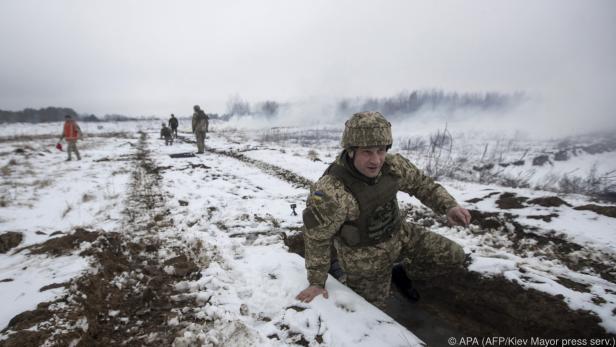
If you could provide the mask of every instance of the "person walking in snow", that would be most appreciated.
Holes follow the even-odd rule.
[[[73,151],[78,159],[76,160],[81,160],[80,154],[77,148],[77,143],[78,139],[82,137],[82,133],[80,127],[76,122],[70,115],[66,115],[62,134],[59,141],[62,141],[62,139],[66,139],[67,145],[67,149],[68,157],[65,161],[72,161],[71,154]]]
[[[177,129],[179,124],[178,119],[173,115],[175,114],[171,114],[171,118],[169,119],[168,124],[171,129],[172,133],[175,138],[177,138]]]
[[[172,145],[173,141],[172,130],[163,123],[162,122],[162,126],[160,134],[161,138],[160,136],[161,140],[163,137],[165,140],[165,145]]]
[[[446,214],[450,225],[469,225],[471,218],[470,213],[459,205],[445,189],[423,173],[408,160],[400,155],[386,153],[392,146],[391,124],[378,112],[362,112],[354,114],[346,123],[341,142],[343,150],[335,162],[331,164],[320,179],[312,186],[303,215],[305,251],[305,262],[309,286],[300,292],[296,298],[304,302],[309,302],[319,295],[328,296],[326,281],[330,267],[330,249],[332,242],[336,249],[339,263],[346,276],[342,281],[368,301],[380,308],[384,308],[390,289],[393,268],[394,277],[404,295],[412,299],[418,299],[417,292],[411,287],[411,280],[427,279],[463,268],[465,253],[460,245],[419,225],[405,221],[400,213],[396,196],[398,191],[410,194],[438,213]],[[401,264],[393,265],[400,255],[403,260]]]
[[[206,135],[209,125],[209,117],[205,113],[200,107],[199,105],[195,105],[192,120],[192,132],[195,133],[197,145],[198,153],[204,153],[205,144],[204,143]]]

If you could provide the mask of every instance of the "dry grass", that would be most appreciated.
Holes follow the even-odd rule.
[[[38,188],[46,188],[52,185],[53,181],[50,179],[45,179],[41,180],[37,180],[33,182],[33,185],[37,187]]]
[[[66,208],[62,214],[62,218],[65,218],[67,214],[71,212],[73,208],[71,207],[73,206],[67,203],[67,207]]]
[[[309,150],[307,154],[309,159],[313,161],[320,161],[320,159],[317,152],[315,150],[311,149],[312,150]]]

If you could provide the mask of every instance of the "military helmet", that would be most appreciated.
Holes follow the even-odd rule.
[[[200,106],[198,105],[196,105],[193,107],[195,111],[199,110],[200,108]]]
[[[393,143],[391,129],[391,123],[388,122],[380,112],[361,112],[354,114],[345,124],[345,128],[342,137],[341,144],[343,148],[348,149],[354,147],[362,147],[385,146],[390,148]]]

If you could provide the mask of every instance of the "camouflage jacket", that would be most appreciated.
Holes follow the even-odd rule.
[[[311,209],[312,214],[316,217],[318,226],[306,229],[304,234],[305,246],[305,260],[308,273],[308,280],[311,285],[324,286],[330,265],[330,250],[333,240],[339,241],[339,230],[345,221],[355,221],[359,216],[359,205],[356,199],[345,187],[341,180],[331,175],[324,175],[311,187],[311,191],[307,200],[306,209]],[[458,206],[456,200],[441,186],[430,177],[424,174],[405,158],[398,154],[387,154],[385,161],[390,167],[392,174],[400,177],[400,190],[418,198],[421,202],[438,213],[444,214],[452,207]],[[342,155],[338,159],[339,164],[343,160]],[[337,246],[341,244],[337,242]]]

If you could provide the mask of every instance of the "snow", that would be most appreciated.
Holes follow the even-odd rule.
[[[57,231],[65,233],[78,226],[99,230],[111,231],[118,227],[124,206],[123,200],[130,174],[125,162],[94,162],[109,155],[118,156],[132,154],[133,148],[124,144],[131,139],[98,138],[81,141],[78,145],[82,154],[82,161],[64,162],[67,153],[57,151],[51,144],[39,141],[0,142],[0,152],[10,152],[0,158],[0,166],[9,166],[12,173],[4,176],[0,188],[2,195],[11,197],[6,206],[0,208],[0,233],[10,231],[23,233],[24,238],[19,248],[46,241]],[[13,279],[8,282],[0,282],[0,304],[3,308],[0,314],[0,326],[5,327],[11,318],[21,312],[34,309],[38,303],[52,300],[63,293],[63,287],[39,292],[40,288],[53,283],[63,283],[87,270],[90,266],[87,259],[75,255],[52,258],[44,255],[28,255],[28,250],[13,254],[13,250],[0,255],[0,280]],[[28,129],[40,134],[50,131],[50,124],[39,126],[11,126],[16,133],[27,134]],[[17,148],[25,148],[24,155],[13,151]],[[56,123],[56,131],[61,126]]]
[[[287,345],[300,335],[313,340],[320,336],[325,346],[408,346],[422,343],[415,335],[331,277],[327,281],[328,299],[320,297],[309,303],[298,302],[295,297],[307,284],[303,259],[287,250],[280,235],[296,233],[302,225],[301,215],[293,215],[290,205],[296,204],[298,213],[303,209],[308,191],[267,173],[252,165],[224,155],[210,152],[195,157],[175,159],[168,157],[171,153],[194,152],[195,145],[178,141],[171,146],[158,139],[158,122],[86,124],[81,127],[90,137],[79,143],[83,161],[64,162],[65,152],[49,151],[55,140],[33,141],[0,141],[0,166],[11,166],[12,174],[3,177],[2,194],[11,198],[8,204],[0,209],[0,232],[21,231],[25,237],[20,247],[46,241],[53,231],[68,232],[78,226],[105,231],[116,231],[120,227],[131,173],[130,162],[137,135],[106,137],[104,133],[142,129],[148,132],[148,145],[156,165],[161,168],[163,197],[175,224],[162,232],[166,238],[178,238],[189,245],[201,244],[203,261],[200,280],[180,283],[176,288],[193,296],[200,305],[200,315],[213,320],[214,329],[205,332],[196,327],[186,330],[178,343],[196,341],[235,345]],[[466,227],[433,227],[434,231],[459,242],[472,257],[471,270],[487,276],[501,275],[524,286],[553,295],[562,295],[570,308],[594,311],[609,332],[616,333],[616,284],[605,280],[590,270],[573,270],[561,261],[530,252],[517,254],[504,232],[479,233],[476,226]],[[0,327],[5,327],[13,316],[63,294],[63,287],[39,292],[44,285],[64,282],[92,268],[88,260],[75,255],[56,257],[9,252],[0,256],[0,280],[10,278],[12,282],[0,282],[0,307]],[[249,158],[277,166],[314,181],[339,152],[334,141],[324,141],[323,145],[258,141],[259,131],[224,129],[221,125],[218,132],[210,133],[206,144],[218,150],[239,151]],[[616,219],[564,206],[553,208],[531,205],[510,211],[526,226],[538,227],[537,234],[553,232],[569,242],[583,246],[580,257],[591,255],[616,257]],[[446,179],[441,182],[454,197],[466,207],[488,212],[499,212],[495,202],[503,191],[531,198],[556,195],[540,190],[507,188]],[[60,124],[25,125],[8,125],[14,136],[56,134]],[[590,286],[589,292],[583,293],[568,288],[557,281],[559,276]],[[586,168],[597,160],[604,162],[614,155],[607,153],[576,162]],[[422,209],[418,199],[399,193],[400,204]],[[559,195],[574,206],[592,202],[584,196]],[[530,219],[525,216],[558,213],[550,222]],[[31,156],[14,153],[14,148],[32,146]],[[468,199],[486,196],[491,192],[500,193],[476,203],[463,203]],[[164,260],[172,256],[171,249],[160,248],[159,257]],[[570,164],[556,164],[551,170],[575,170]],[[172,318],[167,324],[178,324],[177,318]],[[603,299],[603,305],[592,300],[597,297]]]

